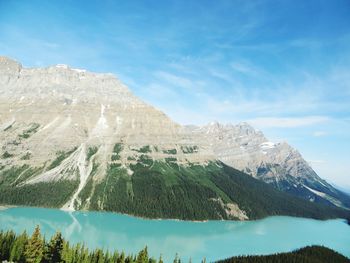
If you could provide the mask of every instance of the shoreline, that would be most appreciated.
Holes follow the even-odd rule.
[[[319,221],[324,221],[340,219],[341,220],[345,220],[345,224],[346,223],[350,225],[350,219],[346,218],[329,218],[319,219],[311,217],[292,216],[286,215],[272,215],[260,218],[250,219],[246,220],[224,219],[209,219],[201,220],[170,218],[154,218],[141,216],[137,215],[118,212],[114,211],[98,210],[69,210],[56,207],[48,207],[32,206],[14,205],[10,205],[2,204],[0,207],[0,211],[6,210],[10,208],[31,208],[48,209],[59,210],[63,212],[70,214],[76,212],[86,213],[84,212],[91,213],[103,213],[120,215],[129,217],[143,220],[162,221],[172,221],[183,222],[204,223],[213,221],[232,222],[253,222],[266,219],[270,217],[276,216],[285,217],[292,217],[300,219],[309,219]]]
[[[0,205],[0,211],[7,210],[7,209],[17,207],[13,205]]]

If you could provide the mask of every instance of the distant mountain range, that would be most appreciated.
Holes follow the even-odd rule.
[[[332,186],[318,176],[298,152],[286,143],[273,143],[268,141],[263,134],[245,123],[234,125],[225,125],[214,123],[201,127],[179,125],[167,117],[164,113],[145,103],[131,93],[129,89],[111,74],[98,74],[71,68],[65,65],[58,65],[46,68],[24,68],[17,62],[5,57],[0,57],[0,204],[31,205],[49,207],[59,207],[69,210],[81,209],[114,211],[155,218],[206,219],[235,219],[244,220],[279,214],[320,218],[349,217],[350,197]]]

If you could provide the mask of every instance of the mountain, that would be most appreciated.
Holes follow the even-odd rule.
[[[322,218],[349,217],[349,212],[339,208],[306,202],[299,198],[282,192],[234,168],[242,170],[241,166],[227,162],[220,153],[220,142],[212,141],[206,127],[195,129],[180,126],[167,117],[164,113],[145,103],[132,94],[129,89],[111,74],[99,74],[71,68],[65,65],[60,65],[44,68],[24,68],[17,62],[4,57],[0,57],[0,203],[7,204],[58,207],[69,210],[84,209],[114,211],[149,217],[192,219],[252,219],[277,214]],[[249,137],[259,142],[259,137]]]
[[[237,125],[223,125],[215,122],[206,126],[200,127],[192,126],[188,126],[187,129],[210,144],[215,156],[224,163],[251,175],[256,178],[272,185],[276,188],[283,191],[303,198],[310,201],[335,206],[346,208],[350,208],[350,199],[348,195],[338,190],[317,175],[315,171],[310,166],[302,157],[300,153],[285,142],[279,143],[275,143],[268,141],[261,131],[258,131],[246,123],[241,123]]]

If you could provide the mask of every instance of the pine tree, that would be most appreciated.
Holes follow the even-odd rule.
[[[40,263],[43,257],[44,247],[44,245],[39,226],[37,226],[34,231],[28,243],[25,247],[25,256],[26,262],[31,263]]]
[[[177,253],[176,252],[175,258],[173,262],[174,263],[179,263],[180,261]]]
[[[159,263],[164,263],[162,257],[162,255],[160,255],[158,262]]]
[[[12,231],[8,231],[2,235],[2,239],[0,243],[0,259],[3,260],[8,260],[10,256],[10,250],[14,243],[16,238],[16,234],[11,230]]]
[[[53,262],[58,263],[63,262],[62,254],[63,250],[63,240],[62,236],[60,232],[57,232],[51,239],[47,246],[45,253],[45,261],[48,262]]]
[[[119,254],[116,250],[113,254],[113,257],[111,258],[111,262],[115,262],[113,263],[118,262]]]
[[[63,246],[62,256],[64,260],[64,262],[68,263],[72,263],[73,261],[73,248],[70,247],[70,245],[68,241],[64,241]]]
[[[142,250],[140,251],[137,257],[137,258],[136,262],[139,263],[148,263],[149,259],[148,255],[148,251],[147,246]]]
[[[117,263],[125,263],[125,254],[123,251],[118,259]]]
[[[23,262],[25,261],[25,257],[24,253],[25,251],[25,247],[28,241],[28,236],[26,232],[24,231],[21,235],[17,237],[15,241],[11,250],[10,255],[9,261],[16,262]]]

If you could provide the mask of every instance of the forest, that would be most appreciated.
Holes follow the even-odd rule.
[[[39,225],[37,226],[30,237],[25,231],[19,235],[12,231],[0,231],[0,261],[4,262],[35,263],[116,263],[162,263],[164,262],[161,256],[157,259],[149,255],[147,246],[136,254],[126,254],[122,251],[108,251],[97,248],[92,251],[80,243],[74,245],[65,240],[60,232],[56,232],[48,241],[41,233]],[[218,261],[216,263],[312,263],[349,263],[350,260],[344,256],[330,249],[320,246],[310,246],[295,251],[264,256],[238,256]],[[180,257],[176,254],[171,262],[176,263],[181,263]],[[206,263],[205,257],[201,263]]]
[[[321,246],[310,246],[287,253],[280,253],[271,255],[261,256],[242,256],[234,257],[219,261],[216,263],[349,263],[350,259],[328,248]]]
[[[258,219],[275,215],[285,215],[318,219],[341,218],[350,218],[350,212],[343,209],[328,206],[311,202],[280,191],[271,186],[222,163],[218,162],[213,162],[205,166],[193,164],[185,167],[169,160],[164,162],[154,161],[145,155],[141,155],[136,164],[130,167],[133,172],[133,176],[128,176],[126,170],[118,164],[110,164],[107,170],[106,177],[93,187],[89,187],[91,192],[86,195],[91,195],[89,210],[101,210],[125,213],[150,218],[176,218],[186,220],[231,219],[237,219],[228,215],[225,211],[226,207],[221,205],[217,200],[221,199],[224,204],[237,203],[241,209],[245,211],[249,219]]]
[[[260,219],[268,216],[281,215],[320,219],[341,218],[350,219],[350,212],[344,209],[313,203],[278,190],[271,186],[220,162],[212,162],[205,166],[191,164],[187,167],[179,165],[171,159],[164,161],[154,161],[143,153],[134,165],[129,166],[134,175],[129,176],[121,164],[112,162],[108,165],[105,178],[101,180],[94,180],[99,164],[94,162],[92,171],[84,188],[79,194],[80,202],[76,204],[76,209],[117,212],[149,218],[174,218],[186,220],[229,219],[238,219],[228,213],[226,204],[235,203],[244,211],[249,219]],[[79,180],[61,180],[53,182],[42,182],[34,184],[15,185],[36,172],[35,168],[25,166],[0,170],[0,204],[9,205],[20,205],[58,208],[63,206],[70,198],[78,186]],[[120,146],[116,145],[113,159],[118,159]],[[91,149],[90,156],[98,149]],[[149,149],[141,149],[146,152]]]
[[[164,263],[161,256],[157,260],[151,257],[149,257],[147,247],[143,249],[137,254],[133,255],[131,254],[127,255],[123,252],[119,252],[115,251],[111,252],[98,249],[90,250],[80,243],[72,245],[62,237],[62,233],[58,232],[49,240],[46,240],[41,233],[39,226],[37,226],[30,237],[25,231],[22,234],[18,235],[12,231],[0,232],[0,261],[39,263],[91,263]],[[175,263],[180,263],[180,259],[179,260],[175,255],[174,260]]]

